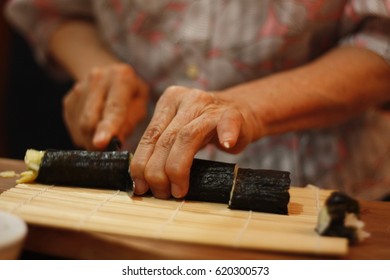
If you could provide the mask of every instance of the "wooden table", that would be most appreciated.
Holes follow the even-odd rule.
[[[25,250],[59,258],[84,259],[323,259],[322,256],[314,256],[239,249],[194,244],[137,238],[131,238],[115,235],[81,232],[29,225],[29,232],[25,246]],[[345,259],[390,259],[390,202],[360,201],[362,212],[362,219],[366,224],[366,229],[372,236],[361,244],[351,247]],[[23,171],[25,167],[22,161],[0,158],[0,171],[11,170],[18,172]],[[0,193],[15,186],[15,179],[0,178]]]

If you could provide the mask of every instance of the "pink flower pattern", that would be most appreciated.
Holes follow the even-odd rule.
[[[134,67],[139,74],[152,86],[155,102],[165,88],[173,84],[210,90],[221,89],[301,65],[340,45],[349,45],[369,49],[390,63],[390,0],[384,0],[232,0],[53,0],[10,0],[5,13],[9,19],[30,41],[35,50],[38,61],[44,65],[50,65],[46,55],[47,39],[59,23],[68,17],[82,17],[94,19],[108,47],[120,58]],[[374,111],[366,114],[344,125],[325,129],[268,137],[250,145],[242,154],[235,156],[226,154],[209,147],[200,152],[198,156],[218,160],[239,162],[243,166],[258,168],[269,168],[290,170],[294,185],[316,184],[326,188],[339,188],[357,197],[375,200],[390,191],[390,123],[388,115]]]

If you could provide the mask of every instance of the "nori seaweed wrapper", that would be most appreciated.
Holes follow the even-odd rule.
[[[229,204],[230,209],[250,210],[278,214],[288,214],[288,204],[290,199],[289,188],[291,181],[289,176],[289,172],[273,170],[250,169],[238,168],[234,187]]]
[[[110,189],[117,189],[125,191],[131,190],[133,185],[131,177],[129,173],[130,153],[126,151],[92,151],[74,150],[64,151],[48,150],[45,153],[41,162],[36,182],[47,184],[92,187]]]
[[[230,193],[233,185],[235,164],[213,161],[198,159],[194,159],[190,173],[190,183],[189,190],[184,199],[189,200],[222,203],[228,204],[230,197]]]

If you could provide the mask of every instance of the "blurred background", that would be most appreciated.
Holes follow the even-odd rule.
[[[35,63],[29,44],[8,24],[3,15],[4,6],[6,1],[0,1],[0,83],[0,157],[23,159],[26,149],[30,148],[41,149],[65,149],[74,148],[62,120],[62,107],[61,102],[63,95],[71,88],[71,82],[57,82]]]

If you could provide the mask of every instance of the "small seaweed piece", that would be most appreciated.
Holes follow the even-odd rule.
[[[364,224],[360,219],[360,207],[358,201],[352,198],[343,192],[335,191],[328,197],[323,208],[320,211],[316,228],[315,230],[322,236],[326,236],[343,237],[348,239],[350,244],[356,244],[370,235],[363,230]]]

